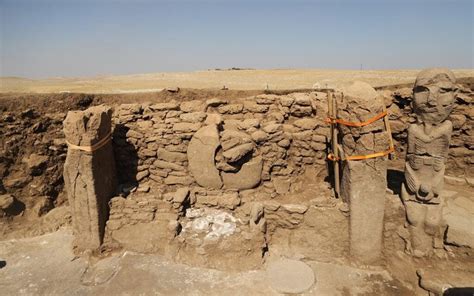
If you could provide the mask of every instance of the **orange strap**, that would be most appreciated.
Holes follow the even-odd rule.
[[[362,122],[350,122],[342,120],[343,119],[331,118],[329,117],[325,120],[327,123],[334,124],[338,123],[343,125],[355,127],[362,127],[370,124],[386,116],[388,113],[387,111],[383,111],[383,112],[373,117],[366,121]]]
[[[365,155],[358,155],[348,156],[343,159],[339,158],[340,157],[337,158],[331,153],[328,154],[328,159],[333,161],[344,160],[363,160],[373,158],[382,157],[394,152],[394,147],[390,147],[388,150],[371,154]]]
[[[101,148],[107,144],[111,139],[112,131],[111,131],[103,138],[96,143],[90,146],[80,146],[72,144],[67,141],[66,142],[68,146],[70,149],[86,151],[87,152],[93,152]]]

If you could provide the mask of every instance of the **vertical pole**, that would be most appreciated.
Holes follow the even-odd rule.
[[[340,192],[340,186],[339,167],[339,163],[338,156],[339,158],[338,141],[338,136],[337,123],[336,123],[332,125],[332,148],[335,160],[333,161],[334,175],[334,181],[335,187],[336,197],[339,198]],[[333,98],[333,94],[332,93],[330,94],[332,107],[332,113],[331,117],[333,118],[337,118],[337,103],[335,98]]]
[[[388,113],[384,118],[385,127],[389,137],[389,143],[390,147],[389,147],[391,150],[394,146],[392,137],[391,128],[389,122],[389,120]],[[395,154],[393,153],[394,154],[389,154],[389,158],[393,160],[395,159]],[[382,100],[383,111],[385,112],[386,110],[385,102],[383,101]]]

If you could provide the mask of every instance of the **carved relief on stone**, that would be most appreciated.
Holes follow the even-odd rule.
[[[218,125],[212,123],[198,130],[191,140],[187,152],[190,171],[199,185],[205,187],[219,189],[223,186],[228,189],[236,189],[240,190],[253,188],[259,184],[261,179],[263,160],[261,156],[255,155],[256,146],[250,135],[240,131],[229,129],[224,129],[219,136]]]
[[[450,140],[453,127],[451,121],[447,120],[454,106],[456,88],[455,83],[455,78],[452,72],[446,69],[427,69],[419,73],[414,86],[412,107],[417,119],[416,123],[410,125],[408,132],[408,146],[405,167],[405,181],[402,185],[401,195],[405,206],[411,238],[411,248],[414,255],[421,256],[430,254],[433,247],[442,246],[443,224],[441,217],[443,202],[442,192],[444,184],[445,165],[448,154]]]

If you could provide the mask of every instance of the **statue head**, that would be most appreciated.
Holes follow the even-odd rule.
[[[413,90],[413,108],[419,120],[422,122],[430,124],[439,124],[447,118],[451,112],[454,106],[456,87],[456,79],[453,73],[449,69],[435,68],[422,70],[418,75]]]

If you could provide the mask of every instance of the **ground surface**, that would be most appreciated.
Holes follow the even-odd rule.
[[[88,261],[83,258],[76,258],[71,251],[72,235],[67,228],[51,234],[25,239],[0,242],[0,259],[3,263],[0,269],[0,285],[2,295],[201,295],[262,295],[279,295],[272,287],[266,268],[238,273],[233,273],[187,266],[170,262],[157,255],[146,255],[127,252],[113,255],[99,261]],[[376,295],[382,292],[386,295],[405,294],[398,287],[394,286],[391,276],[386,271],[369,271],[341,265],[314,261],[305,262],[314,272],[316,283],[303,295]]]
[[[10,77],[0,77],[0,92],[19,92],[48,93],[71,92],[94,93],[156,92],[162,89],[171,87],[209,89],[219,89],[225,86],[231,90],[262,90],[267,88],[271,90],[294,89],[308,89],[318,85],[322,87],[340,87],[346,85],[355,80],[365,81],[375,87],[397,84],[413,83],[419,70],[380,70],[376,71],[332,70],[294,69],[292,70],[227,70],[219,71],[215,70],[177,73],[157,73],[115,76],[106,76],[83,78],[53,78],[38,80]],[[474,70],[470,69],[462,70],[453,70],[457,78],[474,76]]]

